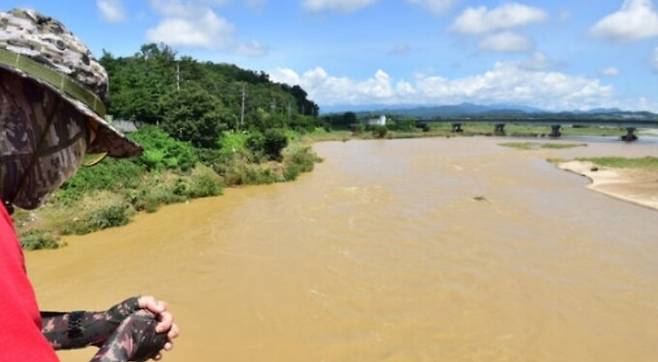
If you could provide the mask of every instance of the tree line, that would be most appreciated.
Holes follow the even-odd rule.
[[[116,57],[105,51],[100,61],[107,70],[110,78],[110,94],[108,100],[108,110],[115,118],[136,121],[146,124],[156,125],[176,139],[189,142],[198,147],[211,148],[216,147],[218,140],[225,131],[262,131],[275,128],[312,129],[317,125],[319,106],[309,99],[307,93],[299,86],[290,86],[272,82],[267,73],[241,69],[234,65],[198,61],[188,56],[178,57],[173,48],[160,44],[146,44],[134,55],[127,57]]]

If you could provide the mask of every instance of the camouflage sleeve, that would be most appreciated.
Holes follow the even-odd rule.
[[[131,298],[103,312],[87,312],[53,313],[46,312],[42,313],[42,332],[53,348],[57,350],[84,348],[90,346],[100,346],[104,344],[125,319],[140,309],[138,301],[138,298]]]
[[[166,333],[156,333],[157,320],[154,315],[146,311],[141,311],[132,315],[124,321],[90,362],[113,362],[136,361],[146,361],[156,357],[164,347],[168,340]]]

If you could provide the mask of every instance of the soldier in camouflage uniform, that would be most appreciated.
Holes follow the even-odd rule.
[[[91,54],[87,47],[58,21],[30,10],[14,10],[0,14],[0,198],[11,215],[14,206],[26,209],[34,209],[41,205],[47,195],[58,188],[80,168],[87,153],[103,153],[112,157],[127,157],[139,154],[142,148],[124,137],[105,121],[104,101],[108,88],[107,73]],[[178,329],[165,305],[150,297],[130,299],[104,312],[43,313],[41,317],[42,333],[54,349],[70,349],[96,346],[101,348],[93,361],[142,361],[160,356],[161,349],[172,349],[172,339],[178,335]]]

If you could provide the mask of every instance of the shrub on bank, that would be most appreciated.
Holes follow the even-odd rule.
[[[197,165],[189,177],[185,196],[186,196],[192,199],[206,197],[217,196],[222,193],[223,185],[223,179],[208,167],[203,165]]]
[[[175,184],[178,176],[170,172],[163,172],[161,173],[154,173],[145,178],[138,188],[129,191],[127,197],[133,208],[137,211],[155,212],[162,205],[166,205],[185,201],[187,198],[175,193]]]
[[[29,230],[19,235],[20,242],[23,249],[28,250],[51,249],[57,249],[60,245],[55,236],[51,233],[47,231],[39,230]]]
[[[268,160],[280,161],[282,157],[282,152],[288,145],[288,138],[284,131],[279,129],[269,129],[264,132],[255,132],[247,138],[246,143],[247,148],[255,155],[259,158],[264,158]]]
[[[375,138],[381,139],[386,138],[386,137],[388,133],[388,128],[385,126],[373,126],[372,129],[372,133]]]
[[[309,146],[301,145],[297,145],[287,148],[284,154],[283,168],[284,166],[283,176],[286,181],[294,181],[301,173],[310,172],[313,170],[316,162],[320,162],[321,160]]]
[[[76,205],[78,217],[71,217],[64,209],[63,212],[66,217],[59,222],[62,235],[82,235],[114,227],[125,225],[129,223],[134,212],[134,210],[128,201],[118,194],[107,192],[96,195],[96,197],[88,195]]]

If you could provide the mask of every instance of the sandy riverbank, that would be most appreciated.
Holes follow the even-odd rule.
[[[658,210],[658,172],[654,172],[642,170],[626,169],[616,169],[597,167],[592,162],[576,161],[569,161],[558,164],[561,169],[572,172],[586,177],[590,179],[591,183],[588,188],[613,197]]]

